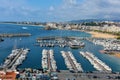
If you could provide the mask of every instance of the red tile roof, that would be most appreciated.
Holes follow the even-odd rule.
[[[0,72],[0,79],[5,80],[3,79],[8,80],[15,80],[16,76],[16,72],[12,71],[13,72],[5,72],[7,73],[3,72]]]

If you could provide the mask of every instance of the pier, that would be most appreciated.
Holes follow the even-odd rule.
[[[11,67],[19,57],[21,55],[23,51],[23,49],[20,49],[16,56],[11,62],[11,63],[6,66],[6,68],[11,68]]]
[[[56,46],[63,47],[69,47],[73,49],[83,48],[85,46],[84,42],[83,42],[77,38],[67,37],[45,37],[37,39],[37,43],[35,44],[36,46],[45,47],[52,47]]]
[[[71,52],[69,52],[61,51],[62,55],[65,60],[66,66],[67,64],[67,69],[68,67],[70,71],[73,72],[83,72],[83,70],[79,62],[78,64],[76,60],[74,57]]]
[[[111,72],[112,70],[112,69],[99,59],[91,53],[87,52],[80,52],[80,54],[84,57],[92,64],[95,69],[101,72],[101,71],[104,72]]]
[[[64,47],[68,46],[66,41],[64,40],[40,40],[42,41],[37,41],[39,42],[35,45],[42,47],[56,47],[54,46]]]
[[[32,35],[29,33],[2,33],[4,34],[0,34],[0,37],[28,37]]]
[[[51,72],[56,72],[57,67],[56,64],[56,60],[55,62],[54,57],[53,52],[54,54],[53,50],[48,50],[44,49],[42,52],[42,67],[44,71]]]
[[[15,50],[12,50],[12,53],[5,59],[4,64],[1,66],[3,69],[11,69],[11,70],[16,70],[17,66],[19,65],[22,64],[22,61],[24,60],[29,50],[29,49],[23,49],[22,47],[21,49],[15,49]],[[18,62],[18,61],[21,61],[21,62]],[[24,56],[23,55],[24,55]],[[23,58],[24,57],[24,58]]]
[[[21,63],[22,65],[22,63],[26,58],[27,54],[29,51],[29,49],[27,47],[25,50],[24,48],[22,52],[20,56],[19,54],[19,56],[16,60],[14,64],[12,65],[11,69],[14,70],[18,67],[16,66],[19,66]]]
[[[36,39],[37,41],[46,40],[56,40],[60,39],[71,40],[88,40],[101,39],[105,39],[103,38],[99,38],[87,37],[79,37],[69,36],[65,37],[53,36],[48,36],[44,37],[39,37]]]
[[[120,52],[120,40],[114,39],[94,39],[90,40],[92,42],[96,45],[100,45],[104,47],[104,51],[108,52],[117,51],[115,52]]]

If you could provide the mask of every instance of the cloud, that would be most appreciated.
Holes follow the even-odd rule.
[[[49,10],[52,11],[54,10],[54,7],[52,6],[50,6]]]
[[[77,3],[77,1],[75,0],[64,0],[65,3],[73,5]]]
[[[24,20],[22,21],[27,20],[31,20],[32,17],[36,18],[34,16],[34,15],[36,11],[36,9],[32,7],[27,4],[26,0],[15,0],[17,1],[13,0],[0,0],[0,5],[1,3],[0,8],[0,17],[1,17],[0,21],[5,21],[3,20],[7,21],[5,20],[10,21],[17,21]]]
[[[1,19],[0,20],[26,20],[43,21],[65,21],[81,19],[105,19],[103,18],[110,19],[120,19],[119,17],[120,15],[120,0],[63,0],[62,4],[57,6],[52,5],[47,8],[43,9],[39,6],[38,8],[33,7],[35,6],[29,5],[29,0],[0,0],[1,5],[0,6],[0,15]]]
[[[120,19],[120,18],[116,16],[120,16],[120,9],[119,11],[120,7],[120,0],[84,0],[83,2],[79,3],[78,4],[78,0],[66,0],[66,2],[65,4],[65,0],[64,0],[63,5],[62,5],[57,9],[56,14],[58,14],[61,18],[61,20],[67,20],[65,21],[70,20],[85,19],[105,19],[103,18],[110,19]]]

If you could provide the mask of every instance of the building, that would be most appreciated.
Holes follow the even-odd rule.
[[[16,78],[17,73],[14,71],[5,71],[7,72],[3,71],[0,71],[0,80],[15,80]]]

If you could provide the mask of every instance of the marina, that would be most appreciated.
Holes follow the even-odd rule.
[[[69,37],[71,38],[65,37],[45,37],[41,38],[37,38],[37,42],[36,45],[42,47],[53,47],[57,46],[65,48],[63,47],[69,47],[73,49],[77,49],[82,48],[86,45],[80,40],[82,39],[77,38]]]
[[[2,66],[0,66],[1,69],[5,69],[16,70],[19,65],[22,64],[22,63],[25,59],[29,50],[30,49],[26,49],[20,48],[22,49],[16,49],[12,50],[12,52],[5,60]]]
[[[111,72],[112,70],[112,69],[99,59],[91,53],[89,52],[81,52],[80,50],[80,54],[88,60],[89,60],[89,61],[93,66],[95,69],[101,72]]]
[[[74,57],[71,52],[67,51],[69,52],[61,51],[63,57],[65,61],[65,63],[67,67],[70,71],[71,72],[83,72],[83,70],[79,62],[78,64],[76,60]]]
[[[120,80],[120,16],[120,0],[0,0],[0,40],[0,80]]]
[[[71,40],[73,41],[69,41],[68,44],[70,48],[76,49],[85,47],[85,44],[82,42],[78,40]]]
[[[44,49],[42,52],[42,67],[44,72],[47,72],[45,71],[50,72],[55,72],[57,68],[56,63],[55,59],[54,61],[54,57],[53,52],[54,54],[53,50],[48,50]]]
[[[39,42],[35,45],[37,45],[41,47],[53,47],[57,46],[62,47],[67,47],[68,46],[66,41],[64,40],[43,40],[41,41],[37,41]]]
[[[15,54],[13,55],[16,56],[18,55],[18,59],[17,57],[14,61],[11,60],[12,59],[16,58],[14,57],[10,59],[12,62],[10,62],[10,67],[7,63],[8,67],[7,68],[12,70],[10,71],[19,71],[19,78],[17,73],[17,79],[24,79],[22,80],[29,79],[35,79],[33,80],[40,79],[54,79],[67,80],[71,79],[76,80],[82,79],[80,80],[88,80],[95,79],[100,80],[119,79],[119,62],[120,64],[119,60],[114,57],[103,54],[100,54],[99,50],[102,50],[103,48],[102,46],[96,45],[87,40],[93,39],[95,38],[91,38],[90,35],[83,32],[78,31],[60,30],[54,30],[46,31],[38,27],[33,26],[35,27],[28,26],[30,27],[24,26],[28,28],[26,29],[22,29],[21,25],[15,25],[9,26],[11,25],[6,25],[11,27],[3,27],[3,29],[8,28],[10,28],[5,30],[7,31],[1,30],[1,33],[28,33],[32,33],[32,36],[28,37],[22,37],[7,38],[2,42],[0,44],[0,52],[1,50],[0,57],[1,55],[0,62],[2,63],[6,62],[1,60],[3,60],[8,56],[9,56],[11,51],[13,47],[14,41],[17,40],[17,44],[18,52],[19,52],[19,49],[24,50],[26,50],[20,47],[24,47],[23,46],[28,48],[31,50],[28,55],[26,54],[27,50],[19,53],[22,55]],[[89,60],[88,60],[81,55],[80,56],[79,51],[89,52],[94,53],[95,56],[110,67],[111,69],[107,70],[104,68],[103,67],[98,70],[98,68],[95,68],[94,65],[89,62]],[[84,46],[82,49],[81,47],[77,48],[72,48],[71,46],[75,44],[77,46],[82,45],[83,42]],[[37,43],[39,45],[35,46],[34,44],[36,44],[36,38],[40,38],[38,37],[45,39],[39,39]],[[5,67],[4,70],[2,66],[3,73],[6,69]],[[58,38],[54,38],[55,35],[56,36],[58,36]],[[51,36],[52,36],[54,37],[52,39],[48,39],[52,37]],[[63,51],[65,53],[60,53],[61,50],[61,52]],[[62,55],[64,54],[65,58]],[[48,34],[50,37],[48,37]],[[46,39],[44,37],[48,38]],[[67,61],[67,62],[65,61],[66,59]],[[101,67],[101,65],[98,66]],[[74,37],[69,37],[72,36]],[[61,45],[63,44],[64,46]],[[95,62],[97,61],[92,61]],[[0,64],[3,65],[5,64]],[[15,30],[14,28],[15,26]],[[28,69],[29,67],[29,71]]]
[[[2,42],[0,42],[0,56],[1,56],[0,60],[0,64],[1,66],[4,62],[4,59],[8,57],[6,56],[9,56],[12,49],[13,49],[13,45],[15,44],[15,40],[17,40],[17,48],[26,47],[30,49],[31,50],[27,56],[27,57],[24,62],[20,65],[17,67],[22,69],[25,68],[29,68],[42,69],[42,61],[39,59],[42,59],[42,54],[39,53],[42,52],[43,49],[50,50],[51,48],[54,52],[54,58],[56,62],[57,69],[60,70],[68,70],[68,69],[64,61],[64,59],[61,54],[60,51],[71,51],[73,54],[76,60],[80,63],[81,63],[82,67],[83,68],[85,72],[90,71],[96,71],[91,64],[91,63],[84,58],[79,54],[79,51],[87,51],[95,54],[96,56],[97,57],[109,66],[111,67],[112,71],[116,72],[119,71],[120,71],[120,64],[119,66],[120,61],[119,58],[113,57],[115,56],[110,56],[105,54],[101,54],[99,51],[105,48],[101,47],[103,46],[96,45],[87,40],[92,37],[89,36],[91,35],[84,32],[77,31],[63,30],[53,30],[47,31],[40,28],[42,27],[34,26],[35,27],[31,26],[28,27],[27,25],[21,26],[23,25],[18,25],[4,24],[0,24],[1,29],[0,30],[1,34],[4,33],[32,33],[32,36],[28,37],[23,37],[5,38],[2,39],[6,39]],[[40,43],[38,46],[33,45],[36,43],[36,39],[38,38],[51,37],[51,36],[65,37],[70,37],[72,41],[73,40],[79,40],[76,38],[80,38],[83,37],[88,38],[88,39],[82,40],[78,39],[81,41],[85,44],[84,48],[74,49],[71,48],[67,46],[63,47],[56,46],[52,47],[45,47],[47,46],[40,47]],[[23,27],[27,27],[28,29],[25,30],[21,28]],[[77,37],[75,38],[71,38],[70,36]],[[52,41],[48,39],[48,43],[50,41]],[[87,64],[90,67],[86,67]],[[45,38],[44,41],[47,41]],[[54,40],[55,39],[51,40],[54,41]],[[63,40],[65,39],[60,39]],[[38,61],[39,60],[41,61]]]
[[[116,51],[120,52],[120,40],[114,39],[93,39],[89,40],[91,41],[96,45],[102,45],[103,46],[105,51]]]

